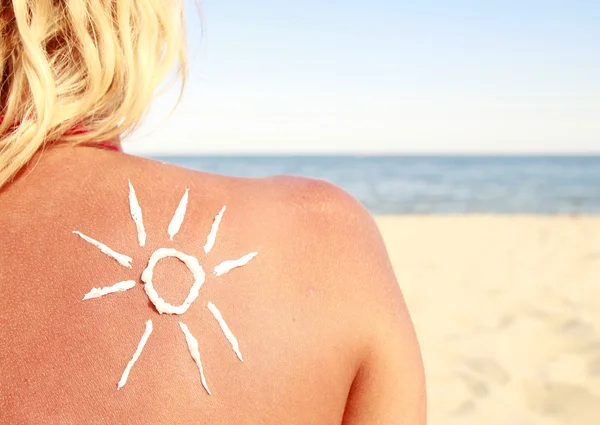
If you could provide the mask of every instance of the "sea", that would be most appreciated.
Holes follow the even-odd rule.
[[[600,156],[584,156],[170,156],[153,158],[197,170],[244,177],[257,177],[283,174],[325,179],[343,188],[359,200],[374,214],[549,214],[600,214]]]

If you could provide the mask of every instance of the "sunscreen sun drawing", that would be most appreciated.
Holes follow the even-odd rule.
[[[146,268],[141,276],[145,292],[159,314],[168,314],[183,315],[197,298],[200,290],[205,281],[206,275],[197,258],[179,251],[173,248],[159,248],[150,257]],[[165,301],[156,291],[152,281],[154,268],[159,261],[168,257],[175,257],[186,265],[192,274],[194,281],[186,298],[181,305],[173,305]],[[179,326],[185,338],[190,354],[198,369],[203,387],[210,396],[211,393],[204,372],[200,355],[198,341],[192,334],[186,324],[180,321]],[[142,211],[137,199],[136,192],[130,180],[129,182],[129,199],[130,213],[137,230],[139,247],[145,246],[147,236],[144,228]],[[145,322],[145,330],[132,357],[127,364],[117,385],[118,390],[125,386],[131,371],[142,352],[153,330],[153,323],[151,319]],[[219,325],[224,335],[238,359],[243,362],[243,358],[237,340],[218,309],[212,302],[208,302],[207,308]],[[124,267],[131,268],[132,258],[113,250],[106,245],[76,230],[72,232],[86,242],[92,245]],[[93,288],[83,297],[83,301],[102,297],[111,294],[126,291],[136,287],[136,281],[129,280],[115,283],[111,286],[97,288]],[[178,233],[184,220],[188,202],[189,190],[187,188],[177,207],[167,230],[170,240]],[[221,276],[238,267],[244,266],[256,256],[258,252],[251,252],[237,259],[224,261],[213,269],[213,275]],[[214,219],[204,247],[205,254],[209,254],[214,246],[217,233],[227,206],[223,206]]]

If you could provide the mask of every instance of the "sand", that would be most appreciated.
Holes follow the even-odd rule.
[[[441,216],[417,217],[384,216],[377,219],[414,321],[423,352],[427,378],[430,425],[514,425],[539,424],[600,425],[600,217]]]

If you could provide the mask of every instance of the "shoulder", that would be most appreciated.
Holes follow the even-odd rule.
[[[378,233],[374,220],[365,207],[356,199],[343,189],[327,181],[316,179],[291,176],[275,176],[264,179],[261,184],[269,187],[269,196],[265,201],[278,211],[282,216],[288,218],[295,227],[296,231],[308,236],[313,232],[318,231],[321,237],[327,235],[342,243],[345,238],[370,237],[376,237]],[[310,222],[311,226],[299,226],[303,222]],[[344,232],[337,232],[343,228]]]
[[[319,270],[316,280],[327,287],[321,291],[328,294],[328,302],[338,307],[336,314],[339,321],[343,323],[341,334],[351,333],[349,340],[358,361],[355,378],[348,399],[345,422],[354,423],[397,421],[416,424],[425,423],[425,382],[420,350],[409,313],[380,232],[372,216],[359,202],[346,192],[333,184],[319,180],[279,177],[272,180],[278,186],[286,209],[291,210],[293,232],[302,240],[307,241],[312,250],[299,250],[308,254],[311,266]]]
[[[275,188],[266,203],[266,214],[277,231],[273,233],[281,253],[280,262],[289,262],[294,258],[300,266],[302,278],[310,281],[313,289],[324,296],[327,301],[341,308],[337,313],[345,321],[344,326],[353,329],[355,349],[359,356],[366,356],[372,351],[373,345],[386,338],[396,338],[412,345],[416,344],[408,311],[382,236],[373,217],[361,203],[344,190],[327,181],[285,176],[268,178],[261,183]],[[401,333],[391,335],[387,333],[391,328]]]
[[[253,239],[263,252],[269,252],[270,263],[285,269],[287,282],[311,282],[308,286],[347,311],[352,311],[352,317],[360,322],[355,324],[357,333],[363,328],[365,340],[371,336],[379,324],[397,320],[406,322],[410,326],[410,319],[383,240],[375,220],[364,206],[348,192],[329,182],[317,179],[289,176],[275,176],[264,178],[239,178],[198,172],[152,161],[153,174],[159,169],[169,183],[165,186],[191,187],[202,195],[202,206],[226,202],[229,225],[241,239]]]
[[[358,290],[366,286],[370,292],[378,286],[398,286],[394,276],[385,245],[376,222],[368,210],[355,198],[343,189],[329,182],[315,179],[285,176],[267,178],[263,184],[269,184],[275,188],[273,194],[267,202],[271,204],[271,208],[278,213],[285,222],[281,224],[298,239],[310,241],[312,248],[320,254],[317,261],[323,272],[331,272],[340,277],[334,281],[346,286],[356,284]],[[357,279],[361,272],[365,274],[364,279]],[[343,278],[354,276],[351,280]]]

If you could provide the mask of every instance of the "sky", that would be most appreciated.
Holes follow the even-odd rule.
[[[177,88],[156,99],[146,121],[124,146],[128,152],[143,154],[306,154],[584,153],[600,153],[600,2],[593,0],[547,1],[519,0],[454,1],[350,0],[267,0],[252,2],[245,0],[205,0],[200,3],[205,24],[191,0],[187,7],[190,77],[181,102],[172,114]]]

